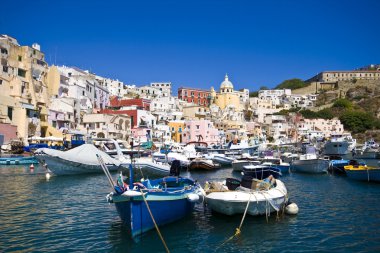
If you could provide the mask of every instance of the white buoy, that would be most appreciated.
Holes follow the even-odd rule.
[[[31,172],[35,171],[34,170],[34,166],[35,165],[31,164],[30,167],[29,167]]]
[[[298,214],[299,210],[298,206],[296,205],[298,204],[292,203],[288,204],[285,208],[285,213],[290,215],[294,215]]]
[[[199,202],[200,198],[198,194],[193,193],[189,193],[187,197],[190,202],[194,203]]]
[[[49,172],[48,171],[45,175],[47,182],[49,180],[51,176]]]

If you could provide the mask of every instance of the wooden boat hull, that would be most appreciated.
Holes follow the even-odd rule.
[[[217,164],[210,164],[201,160],[200,161],[194,160],[192,161],[191,161],[188,168],[190,169],[188,170],[213,170],[221,167]]]

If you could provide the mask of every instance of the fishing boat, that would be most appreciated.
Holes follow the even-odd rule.
[[[291,170],[295,172],[310,173],[314,174],[323,173],[327,173],[329,165],[329,160],[324,158],[319,157],[317,156],[315,147],[311,146],[310,146],[306,148],[306,154],[300,155],[299,160],[294,160],[291,165]]]
[[[250,165],[257,165],[261,164],[261,161],[257,160],[245,159],[239,159],[234,161],[233,160],[232,165],[233,171],[239,172],[243,171],[244,167]]]
[[[128,186],[120,175],[116,185],[108,175],[113,191],[106,196],[109,203],[114,203],[118,213],[125,226],[128,228],[128,232],[133,239],[138,240],[139,235],[154,228],[176,221],[191,213],[196,202],[205,195],[201,186],[195,181],[190,178],[179,177],[179,160],[172,164],[170,176],[154,180],[146,180],[135,184],[131,175]],[[132,171],[132,165],[129,170]]]
[[[206,195],[205,199],[208,207],[213,211],[227,215],[244,214],[245,212],[253,216],[268,214],[272,212],[279,211],[284,204],[288,201],[287,196],[287,190],[283,182],[277,179],[268,179],[268,181],[253,179],[250,181],[244,181],[240,182],[239,180],[230,178],[222,183],[218,182],[214,183],[206,183],[205,189]]]
[[[278,177],[282,176],[281,170],[275,167],[273,167],[269,165],[259,164],[261,165],[250,165],[244,166],[243,173],[242,171],[243,175],[245,175],[250,176],[256,179],[261,179],[261,180],[270,176],[271,175],[275,177],[276,178],[280,178]]]
[[[188,165],[189,170],[212,170],[220,168],[220,164],[216,163],[215,164],[212,160],[203,158],[195,158],[190,162],[189,167]]]
[[[209,154],[205,155],[205,158],[210,159],[214,162],[220,164],[222,166],[231,166],[233,161],[235,160],[234,158],[230,157],[228,157],[224,154],[214,153]]]
[[[344,155],[348,154],[350,150],[349,147],[350,145],[348,141],[344,138],[342,134],[332,134],[330,140],[327,141],[324,146],[324,154],[327,155]]]
[[[380,182],[380,167],[373,167],[365,165],[348,165],[344,167],[347,177],[348,177],[355,180],[373,182]]]
[[[344,167],[350,164],[350,160],[340,159],[332,159],[331,161],[330,159],[328,170],[329,171],[333,173],[341,174],[345,174],[345,172]]]
[[[9,156],[7,157],[0,157],[0,165],[11,165],[28,164],[37,164],[39,163],[37,159],[33,156]]]
[[[92,173],[96,173],[103,172],[95,156],[98,155],[102,157],[109,170],[116,171],[121,167],[121,162],[95,147],[93,144],[84,144],[69,150],[63,151],[46,148],[37,149],[35,152],[35,156],[38,161],[42,164],[46,164],[51,172],[55,175],[66,175],[75,174]]]
[[[283,160],[279,157],[268,156],[263,158],[262,163],[263,165],[267,165],[273,168],[280,170],[280,171],[282,174],[287,173],[289,173],[290,169],[290,164],[282,161]]]

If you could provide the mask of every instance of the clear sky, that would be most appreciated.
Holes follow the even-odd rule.
[[[21,45],[30,45],[35,42],[39,43],[49,64],[75,66],[89,70],[101,76],[118,79],[128,84],[142,85],[157,81],[171,81],[174,86],[174,95],[179,86],[207,88],[211,86],[218,88],[227,72],[236,89],[245,88],[256,90],[261,86],[274,87],[285,79],[296,78],[306,79],[321,71],[332,70],[350,70],[366,65],[380,63],[380,1],[374,0],[323,0],[243,1],[233,0],[197,1],[165,0],[147,1],[100,1],[42,0],[14,1],[7,0],[0,4],[0,33],[15,37]]]

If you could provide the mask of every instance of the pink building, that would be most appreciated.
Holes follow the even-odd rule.
[[[17,126],[16,126],[9,124],[4,123],[0,123],[0,135],[3,135],[4,137],[4,143],[8,143],[10,140],[18,138],[17,137]]]
[[[189,121],[185,121],[185,127],[182,134],[182,139],[185,143],[193,141],[199,141],[208,143],[210,145],[216,144],[219,142],[219,138],[218,129],[216,129],[211,121],[207,120],[191,120]]]

